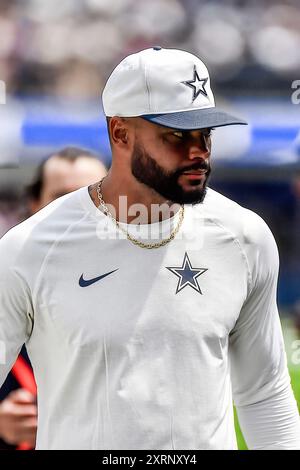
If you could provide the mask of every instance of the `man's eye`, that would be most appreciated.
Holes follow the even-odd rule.
[[[175,131],[171,134],[181,139],[183,138],[183,133],[180,131]]]

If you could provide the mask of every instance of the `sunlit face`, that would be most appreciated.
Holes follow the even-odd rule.
[[[164,127],[140,119],[137,128],[134,148],[132,153],[131,170],[134,177],[140,182],[151,188],[168,200],[182,204],[194,204],[201,203],[205,198],[207,182],[211,171],[210,163],[211,143],[211,129],[204,129],[193,131],[181,131]]]

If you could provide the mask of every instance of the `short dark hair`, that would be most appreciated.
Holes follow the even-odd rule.
[[[101,160],[99,156],[86,149],[72,146],[68,146],[56,152],[52,153],[42,160],[42,161],[38,166],[34,177],[32,182],[25,189],[25,194],[28,199],[38,200],[40,198],[42,190],[44,183],[44,169],[45,165],[50,158],[55,156],[73,163],[75,161],[80,157],[88,157],[94,159]]]

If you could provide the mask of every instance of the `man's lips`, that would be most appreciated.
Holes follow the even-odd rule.
[[[202,175],[208,172],[206,171],[208,170],[191,170],[187,171],[184,171],[183,174],[189,174]]]
[[[184,175],[199,177],[205,175],[207,172],[207,170],[190,170],[182,172],[183,176]]]

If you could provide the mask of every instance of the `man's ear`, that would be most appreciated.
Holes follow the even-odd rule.
[[[128,123],[125,118],[117,117],[112,117],[110,120],[109,124],[109,128],[110,138],[113,145],[120,147],[126,147],[128,146],[129,138],[129,127]]]

